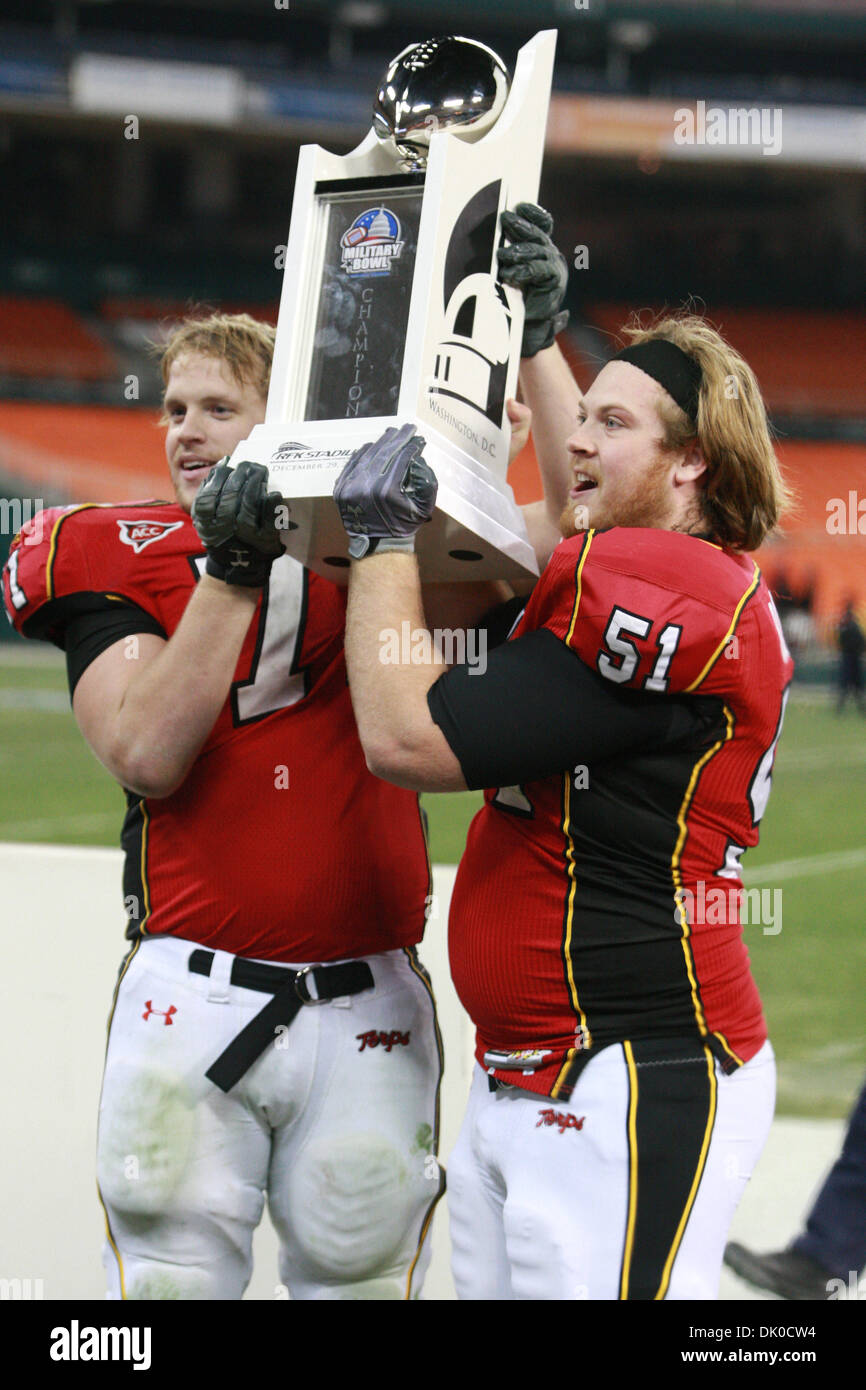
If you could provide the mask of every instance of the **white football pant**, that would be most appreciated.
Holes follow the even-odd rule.
[[[107,1223],[105,1258],[110,1298],[239,1300],[250,1278],[252,1235],[262,1216],[265,1194],[280,1243],[279,1279],[295,1299],[401,1299],[417,1296],[429,1256],[425,1237],[443,1181],[436,1157],[440,1052],[432,995],[413,952],[398,950],[368,957],[376,988],[319,1005],[306,1005],[226,1095],[203,1075],[270,995],[228,983],[234,956],[216,951],[210,977],[191,973],[187,963],[196,943],[164,937],[143,940],[122,972],[110,1026],[98,1138],[98,1181]],[[275,1297],[286,1296],[275,1281]]]
[[[607,1046],[584,1067],[567,1104],[516,1087],[489,1089],[487,1073],[477,1066],[464,1123],[447,1169],[454,1276],[459,1298],[481,1300],[716,1299],[728,1227],[769,1132],[775,1100],[775,1061],[769,1042],[748,1063],[726,1076],[704,1048],[680,1041],[674,1045],[629,1043]]]

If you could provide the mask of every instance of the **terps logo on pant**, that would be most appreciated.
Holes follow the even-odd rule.
[[[586,1116],[578,1117],[569,1112],[560,1112],[550,1108],[539,1110],[540,1117],[535,1127],[558,1125],[560,1134],[564,1133],[566,1129],[582,1130]]]
[[[394,1046],[409,1046],[411,1031],[403,1033],[396,1029],[389,1032],[371,1030],[356,1036],[360,1043],[359,1051],[363,1052],[366,1048],[374,1048],[381,1045],[388,1054]]]
[[[145,1011],[142,1016],[143,1020],[147,1021],[152,1014],[163,1016],[165,1026],[169,1026],[173,1024],[173,1020],[172,1016],[177,1012],[176,1006],[170,1005],[167,1011],[153,1008],[151,1000],[145,1001]]]

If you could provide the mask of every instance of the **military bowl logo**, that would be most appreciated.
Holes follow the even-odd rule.
[[[394,213],[383,207],[367,209],[357,217],[341,238],[342,258],[342,268],[351,276],[380,276],[389,275],[392,263],[398,259],[405,243],[401,240],[400,222]]]

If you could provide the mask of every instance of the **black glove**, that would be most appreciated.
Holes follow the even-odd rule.
[[[192,519],[199,535],[207,550],[206,573],[232,585],[257,587],[266,585],[272,563],[284,550],[276,522],[276,509],[284,502],[279,493],[267,491],[268,471],[263,465],[243,460],[232,470],[224,460],[212,470],[196,496],[192,510]]]
[[[568,268],[564,257],[549,237],[554,224],[550,214],[535,204],[519,202],[513,210],[502,212],[500,220],[503,233],[511,245],[500,245],[498,252],[499,277],[501,281],[523,291],[525,303],[525,317],[521,356],[530,357],[550,346],[568,322],[568,312],[560,309],[568,284]]]
[[[334,496],[344,526],[350,538],[349,553],[356,560],[374,551],[393,550],[413,551],[416,530],[424,523],[432,519],[438,485],[434,474],[423,458],[424,439],[414,434],[414,425],[408,424],[398,429],[391,427],[377,440],[358,449],[350,457],[335,485]]]

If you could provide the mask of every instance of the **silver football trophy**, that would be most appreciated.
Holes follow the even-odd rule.
[[[436,516],[419,534],[417,548],[422,577],[429,580],[506,579],[537,573],[536,559],[506,479],[510,434],[504,403],[516,390],[523,322],[522,295],[496,281],[500,211],[537,198],[557,32],[545,30],[520,50],[512,82],[496,53],[471,39],[452,37],[413,44],[390,63],[376,95],[372,129],[356,150],[341,158],[315,146],[303,146],[299,158],[266,418],[232,454],[232,464],[247,458],[268,466],[271,486],[289,502],[286,550],[312,570],[343,583],[348,571],[347,539],[332,497],[333,486],[350,453],[391,426],[412,422],[426,441],[425,456],[439,479]]]

